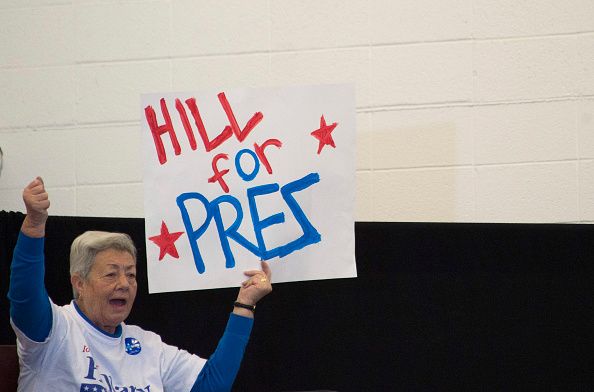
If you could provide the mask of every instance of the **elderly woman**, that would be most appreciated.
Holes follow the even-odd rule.
[[[230,390],[238,370],[252,328],[255,305],[264,296],[272,291],[270,267],[262,262],[262,271],[256,270],[245,272],[248,278],[242,285],[224,333],[214,354],[207,360],[162,342],[157,334],[124,323],[130,312],[137,292],[136,271],[136,249],[129,236],[119,233],[85,232],[71,244],[70,271],[74,300],[66,306],[55,305],[49,298],[44,286],[44,244],[45,228],[50,202],[42,180],[38,177],[23,190],[23,197],[27,214],[23,222],[13,257],[9,294],[11,323],[16,333],[21,368],[18,391],[36,391],[41,390],[95,392],[220,391]]]

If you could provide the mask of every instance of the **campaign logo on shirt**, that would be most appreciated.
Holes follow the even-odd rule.
[[[126,338],[125,339],[125,349],[127,354],[132,355],[136,355],[141,352],[141,347],[140,343],[137,339],[130,337]]]
[[[107,390],[101,385],[97,384],[93,384],[83,383],[85,384],[81,384],[80,392],[106,392]]]
[[[90,356],[86,356],[89,361],[88,372],[84,378],[87,380],[99,381],[99,384],[87,382],[83,382],[81,385],[80,392],[151,392],[151,385],[149,384],[142,388],[140,387],[125,383],[121,385],[121,381],[114,383],[112,375],[104,373],[95,374],[100,366],[95,364],[95,360]],[[129,338],[132,339],[137,343],[139,342],[135,339]]]

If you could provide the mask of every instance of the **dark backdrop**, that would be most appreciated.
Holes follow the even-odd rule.
[[[273,293],[259,303],[254,329],[235,387],[236,391],[277,391],[327,389],[342,391],[440,390],[590,390],[594,384],[594,370],[590,359],[594,348],[593,327],[594,225],[503,224],[369,223],[359,222],[355,224],[358,278],[276,284]],[[139,248],[139,288],[136,303],[128,322],[159,333],[164,341],[205,357],[211,354],[225,326],[237,289],[225,289],[148,295],[144,245],[144,221],[140,219],[106,218],[50,217],[47,227],[46,252],[46,285],[51,298],[60,305],[71,300],[67,258],[71,240],[88,229],[128,232]],[[0,305],[0,344],[14,344],[15,337],[9,325],[7,293],[10,261],[23,214],[0,212],[0,274],[2,278]]]

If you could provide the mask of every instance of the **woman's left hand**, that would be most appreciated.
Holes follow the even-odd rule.
[[[257,302],[272,291],[271,278],[272,275],[270,267],[267,262],[263,261],[261,263],[262,270],[250,270],[243,273],[249,278],[243,282],[238,295],[237,300],[239,302],[246,305],[256,305]]]

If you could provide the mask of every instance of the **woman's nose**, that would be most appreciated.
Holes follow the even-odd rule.
[[[129,286],[128,278],[127,277],[125,273],[121,274],[119,274],[117,284],[118,282],[118,288],[128,288]]]

